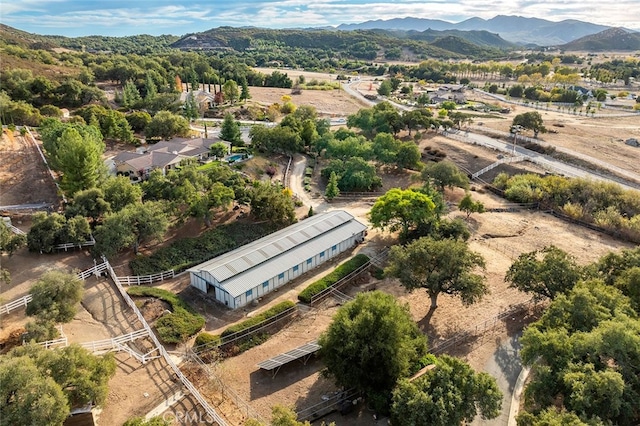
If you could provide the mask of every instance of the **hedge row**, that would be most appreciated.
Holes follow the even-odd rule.
[[[176,241],[169,246],[160,249],[149,256],[140,256],[129,263],[135,275],[144,275],[153,274],[173,269],[177,274],[193,266],[246,244],[273,231],[265,224],[234,223],[222,225],[204,233],[198,237],[181,239]]]
[[[161,317],[155,324],[156,330],[160,339],[166,343],[179,343],[201,330],[205,323],[204,317],[194,312],[185,302],[172,292],[158,288],[139,286],[127,288],[128,294],[132,296],[154,297],[164,301],[171,305],[172,312]]]
[[[221,335],[223,337],[245,330],[277,315],[295,306],[295,302],[287,300],[276,305],[256,316],[229,327],[222,332]]]
[[[369,261],[369,257],[363,254],[359,254],[335,268],[334,271],[317,281],[311,284],[302,291],[298,296],[299,300],[304,303],[310,303],[312,297],[326,289],[365,264]]]

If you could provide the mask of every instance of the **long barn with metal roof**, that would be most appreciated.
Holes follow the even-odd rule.
[[[239,308],[285,284],[296,277],[347,250],[364,239],[367,227],[345,211],[339,210],[316,215],[189,269],[191,285],[204,292],[214,294],[217,300],[233,309]]]

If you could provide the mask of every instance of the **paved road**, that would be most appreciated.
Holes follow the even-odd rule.
[[[619,184],[626,189],[638,189],[640,185],[636,185],[618,180],[608,176],[604,176],[591,171],[579,168],[536,152],[524,148],[520,146],[513,146],[513,143],[509,143],[483,135],[469,132],[448,132],[444,135],[460,141],[485,146],[503,152],[525,157],[530,161],[550,171],[570,177],[574,177],[587,178],[600,181],[614,182]],[[608,163],[601,162],[601,166],[605,167]],[[637,178],[640,182],[640,176],[633,174]],[[573,155],[574,151],[565,150]]]
[[[519,339],[520,335],[514,335],[503,341],[491,358],[485,365],[483,370],[495,378],[499,388],[503,393],[502,411],[499,417],[489,420],[483,420],[479,416],[470,424],[473,426],[506,426],[509,421],[509,415],[513,392],[522,367],[519,356],[520,346]]]

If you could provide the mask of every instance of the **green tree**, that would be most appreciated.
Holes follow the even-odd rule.
[[[122,100],[122,106],[126,108],[132,108],[130,109],[138,108],[142,104],[142,99],[138,90],[135,84],[131,80],[127,80],[123,87]]]
[[[431,300],[431,310],[437,309],[437,298],[440,293],[459,296],[465,305],[473,304],[489,293],[483,276],[472,272],[478,269],[484,269],[485,263],[481,255],[470,250],[466,242],[453,239],[437,240],[427,237],[423,237],[405,246],[395,246],[391,248],[389,259],[389,265],[385,270],[385,274],[398,278],[403,286],[410,291],[419,288],[425,289]]]
[[[221,159],[225,157],[227,153],[228,149],[227,145],[221,142],[218,142],[210,146],[210,154],[214,156],[218,159]]]
[[[278,185],[273,185],[268,182],[255,182],[249,193],[250,201],[251,213],[256,219],[266,221],[281,226],[285,226],[295,222],[295,208],[293,200],[288,191]]]
[[[26,356],[1,356],[0,361],[0,410],[2,414],[0,421],[1,426],[18,425],[43,425],[62,426],[69,415],[70,409],[67,400],[60,387],[52,378],[41,373],[32,359]]]
[[[250,94],[246,78],[241,81],[241,87],[240,100],[244,102],[251,98],[251,94]]]
[[[161,238],[168,228],[168,218],[163,204],[156,202],[143,202],[145,203],[129,204],[121,210],[110,214],[105,217],[102,224],[96,228],[95,236],[96,242],[95,249],[96,253],[110,256],[130,246],[137,255],[141,243]]]
[[[382,196],[378,198],[372,207],[369,216],[372,226],[383,230],[388,229],[392,232],[399,231],[402,238],[408,237],[409,231],[434,220],[435,218],[435,204],[429,196],[421,192],[410,189],[404,190],[395,188],[388,191]]]
[[[239,125],[231,113],[227,113],[224,117],[221,127],[220,134],[221,139],[229,142],[233,145],[237,145],[242,142],[241,133]]]
[[[407,111],[402,114],[402,121],[404,125],[409,132],[409,136],[411,136],[412,130],[425,129],[429,127],[433,123],[432,114],[430,110],[423,108]]]
[[[335,172],[331,172],[327,186],[325,192],[325,197],[330,201],[334,198],[338,196],[340,193],[340,191],[338,187],[338,181],[337,176]]]
[[[70,322],[75,316],[77,310],[77,306],[82,298],[84,283],[74,274],[55,270],[45,273],[31,288],[32,301],[28,303],[26,310],[27,315],[33,316],[58,323],[63,323]]]
[[[131,128],[134,132],[144,132],[147,126],[152,120],[151,116],[148,112],[144,111],[136,111],[126,115],[125,117],[129,124]]]
[[[399,146],[396,155],[396,166],[401,170],[405,169],[420,170],[422,166],[421,159],[421,155],[418,146],[412,142],[402,142]]]
[[[0,254],[6,253],[10,256],[16,251],[27,244],[27,239],[25,235],[21,234],[16,234],[11,231],[4,221],[0,221]]]
[[[199,115],[198,103],[196,97],[195,92],[188,92],[185,101],[183,105],[183,113],[184,117],[191,121],[192,121],[198,118],[200,114]]]
[[[525,408],[534,414],[548,407],[557,406],[559,401],[563,408],[578,415],[583,422],[600,421],[605,424],[634,425],[640,420],[637,403],[640,397],[640,368],[635,360],[640,359],[640,321],[631,306],[629,299],[613,287],[605,285],[601,280],[580,281],[569,293],[557,295],[540,319],[525,330],[521,339],[522,346],[521,355],[524,365],[532,365],[532,379],[525,389]]]
[[[472,213],[482,213],[485,211],[484,204],[479,201],[474,201],[468,192],[461,200],[458,205],[459,210],[466,213],[468,219]]]
[[[82,127],[82,131],[74,126],[63,125],[61,134],[54,143],[45,146],[53,168],[62,173],[60,185],[63,190],[71,195],[78,191],[95,187],[105,173],[105,169],[102,158],[105,147],[99,131],[91,126]]]
[[[535,111],[531,111],[515,116],[512,122],[512,126],[520,126],[525,129],[532,130],[534,133],[534,138],[538,138],[538,133],[544,133],[547,131],[544,125],[542,117],[539,112]]]
[[[392,87],[391,83],[387,80],[384,80],[380,85],[377,90],[377,93],[381,96],[388,96],[390,95],[392,91]]]
[[[128,177],[124,176],[108,177],[100,186],[104,193],[104,200],[109,203],[111,211],[119,211],[128,205],[141,202],[142,196],[142,188],[138,185],[134,185]]]
[[[400,306],[393,296],[377,291],[358,294],[356,298],[339,309],[328,329],[321,335],[319,342],[321,355],[326,367],[326,374],[334,379],[338,386],[348,389],[354,388],[363,393],[365,397],[377,410],[386,412],[393,387],[400,378],[407,377],[421,367],[420,361],[427,353],[427,340],[412,319],[407,306]]]
[[[395,139],[393,135],[388,133],[379,133],[373,138],[372,145],[373,151],[376,158],[381,164],[391,164],[395,163],[398,150],[401,143],[399,140]]]
[[[444,192],[445,187],[453,188],[454,187],[459,187],[467,190],[469,186],[469,178],[453,163],[449,161],[441,161],[427,164],[422,171],[422,179],[427,182],[431,182],[439,188],[441,192]]]
[[[345,192],[360,191],[371,191],[382,186],[382,179],[378,176],[374,165],[359,157],[354,157],[345,161],[339,160],[331,160],[326,168],[321,171],[321,176],[328,179],[333,171],[338,177],[338,186],[340,190]]]
[[[516,288],[527,293],[532,293],[537,297],[545,297],[552,300],[560,294],[570,291],[583,275],[581,269],[577,264],[575,258],[557,247],[552,245],[539,250],[521,254],[510,267],[505,276],[505,281],[510,283],[510,287]]]
[[[100,407],[105,402],[108,392],[108,381],[115,374],[116,366],[113,354],[108,354],[99,357],[92,354],[86,349],[76,344],[54,350],[49,350],[40,345],[31,344],[14,348],[7,357],[31,358],[42,376],[50,376],[61,389],[67,401],[69,407],[83,406],[91,402]]]
[[[228,100],[233,104],[238,100],[240,94],[239,90],[238,85],[235,81],[231,80],[227,80],[222,87],[222,91],[224,98]]]
[[[445,426],[466,424],[471,423],[478,413],[485,419],[496,418],[500,413],[502,402],[502,394],[497,385],[495,379],[486,373],[476,373],[468,364],[461,360],[447,355],[443,355],[437,359],[434,368],[412,381],[406,380],[401,380],[393,393],[393,402],[391,414],[391,419],[394,425],[431,426]]]
[[[145,129],[146,138],[154,138],[158,137],[168,140],[175,136],[186,137],[189,133],[189,123],[185,118],[167,111],[159,111],[152,119]]]
[[[554,407],[550,407],[537,414],[526,412],[519,413],[517,417],[517,425],[521,426],[593,426],[596,422],[583,422],[574,412],[559,411]]]
[[[156,416],[147,420],[143,417],[135,417],[128,420],[122,426],[171,426],[171,421],[163,419],[163,416]]]
[[[38,251],[44,253],[51,253],[56,245],[68,243],[79,243],[88,240],[90,235],[90,227],[85,217],[77,216],[67,219],[63,215],[56,213],[48,214],[43,212],[39,212],[32,216],[32,226],[27,235],[27,246],[30,251]]]
[[[66,208],[65,213],[68,217],[74,217],[78,215],[92,219],[93,223],[95,223],[105,214],[111,211],[111,205],[105,200],[105,196],[103,190],[99,188],[91,188],[82,191],[76,192],[70,205]]]

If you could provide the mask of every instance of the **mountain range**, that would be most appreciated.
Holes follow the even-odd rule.
[[[440,31],[448,30],[477,31],[486,31],[497,34],[504,40],[523,45],[554,46],[565,44],[586,36],[598,33],[611,28],[607,26],[576,20],[565,20],[556,22],[538,18],[528,18],[517,16],[499,15],[487,20],[476,17],[457,23],[453,23],[441,20],[417,18],[398,18],[386,20],[372,20],[357,24],[344,24],[337,26],[338,30],[353,30],[376,29],[411,31],[424,31],[429,29]]]

